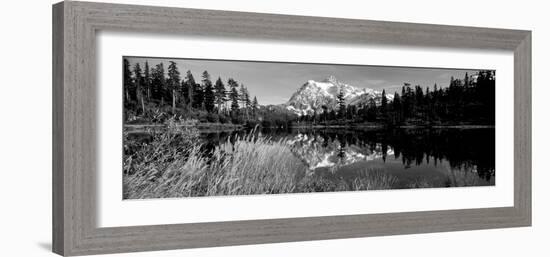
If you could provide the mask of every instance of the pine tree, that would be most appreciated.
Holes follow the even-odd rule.
[[[238,97],[238,93],[236,88],[232,88],[231,91],[231,110],[236,114],[238,114],[239,108]]]
[[[190,70],[188,70],[186,74],[185,81],[184,83],[182,80],[182,93],[184,100],[185,103],[188,109],[194,107],[194,103],[193,102],[194,98],[194,94],[193,90],[195,89],[195,85],[196,83],[192,74]]]
[[[433,109],[433,106],[432,95],[429,87],[426,87],[426,89],[424,99],[424,119],[428,121],[429,122],[431,122],[433,115],[432,115],[434,107]]]
[[[150,68],[148,63],[146,60],[145,65],[144,76],[143,85],[146,92],[146,95],[147,101],[150,101],[151,97],[151,79]]]
[[[142,114],[145,114],[145,106],[143,96],[143,92],[142,81],[143,81],[141,68],[138,62],[137,62],[134,67],[133,72],[134,70],[134,83],[136,90],[136,98],[141,104],[142,110]]]
[[[357,107],[354,105],[348,105],[346,109],[346,118],[353,121],[355,119],[357,112]]]
[[[197,84],[190,70],[187,71],[186,80],[186,85],[188,101],[188,106],[198,109],[202,109],[203,108],[204,94],[202,86],[198,83]]]
[[[245,88],[244,100],[246,108],[249,109],[251,108],[251,102],[250,95],[248,89],[249,88]]]
[[[214,87],[215,93],[215,102],[218,108],[218,112],[219,114],[222,109],[222,105],[227,101],[226,93],[227,94],[224,83],[223,82],[220,77],[219,77],[216,82]]]
[[[254,96],[251,106],[252,110],[252,114],[254,119],[256,118],[258,106],[258,102],[256,96]]]
[[[130,99],[129,97],[130,95],[130,90],[132,86],[132,81],[131,77],[130,64],[128,60],[129,59],[124,58],[123,61],[123,83],[125,98],[125,103],[128,103]]]
[[[415,86],[414,101],[414,109],[417,114],[421,119],[422,114],[425,110],[424,109],[424,94],[422,89],[423,88],[418,85]]]
[[[251,102],[247,88],[241,83],[240,92],[240,99],[242,103],[242,105],[244,109],[244,113],[243,115],[245,116],[247,120],[249,119],[248,114]]]
[[[375,98],[370,98],[368,102],[367,111],[367,118],[366,116],[367,121],[375,121],[376,119],[377,110],[376,103],[374,99]]]
[[[174,61],[170,61],[169,68],[168,66],[169,87],[171,89],[172,103],[172,113],[175,114],[176,112],[176,92],[180,83],[180,73],[177,67],[177,65]]]
[[[210,77],[209,73],[205,70],[202,75],[202,80],[204,91],[204,104],[206,111],[211,112],[213,112],[215,107],[215,97],[214,90]]]
[[[382,92],[381,100],[381,104],[380,108],[382,117],[385,121],[387,118],[387,107],[388,101],[386,96],[385,89]]]
[[[237,88],[238,88],[238,84],[234,79],[230,78],[228,81],[228,85],[230,86],[230,91],[229,96],[231,103],[231,108],[232,114],[234,117],[234,118],[238,116],[239,110],[239,102],[238,104],[239,98],[239,94]]]
[[[201,84],[197,83],[195,83],[193,87],[193,104],[194,108],[199,109],[203,109],[204,105],[204,92],[202,87]]]
[[[153,70],[152,68],[152,80],[153,94],[153,98],[157,100],[160,100],[160,107],[163,107],[164,103],[166,85],[166,81],[163,63],[162,62],[158,64],[157,64]]]
[[[394,98],[392,102],[392,107],[394,115],[394,123],[399,123],[402,121],[403,113],[401,99],[400,95],[396,92],[394,94]]]
[[[345,102],[344,95],[342,90],[340,90],[337,96],[337,101],[339,108],[339,116],[342,118],[344,118],[346,113],[346,107]]]

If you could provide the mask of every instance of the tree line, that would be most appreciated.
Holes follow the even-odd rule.
[[[451,77],[448,87],[444,88],[435,84],[432,88],[428,87],[424,88],[419,85],[413,86],[405,82],[401,89],[401,93],[395,92],[393,96],[393,101],[389,101],[384,90],[379,98],[370,98],[367,103],[356,105],[346,105],[342,91],[337,96],[337,108],[331,109],[324,105],[318,110],[314,110],[312,114],[303,115],[297,121],[316,124],[367,123],[377,123],[391,126],[400,125],[460,125],[465,124],[488,125],[494,125],[495,119],[495,71],[489,70],[482,70],[470,75],[466,72],[463,79]]]
[[[451,77],[448,87],[440,87],[436,84],[432,87],[413,86],[405,82],[400,92],[394,92],[393,101],[389,101],[384,89],[380,97],[370,98],[367,102],[356,105],[347,105],[342,91],[337,94],[337,108],[322,106],[309,114],[300,116],[293,115],[284,109],[273,106],[260,106],[256,97],[252,97],[244,84],[230,78],[225,82],[219,76],[214,82],[206,69],[202,74],[198,83],[189,69],[183,77],[175,61],[169,61],[166,69],[162,61],[150,68],[149,62],[145,61],[143,66],[137,61],[132,67],[128,59],[123,58],[124,118],[127,123],[159,123],[172,116],[196,119],[202,122],[245,124],[253,125],[260,124],[264,126],[289,127],[293,123],[303,123],[325,125],[359,123],[373,123],[391,126],[404,125],[459,125],[463,124],[494,125],[495,115],[495,70],[482,70],[470,75],[466,73],[462,79]]]
[[[175,61],[169,61],[166,70],[163,62],[158,63],[154,67],[150,67],[148,61],[145,61],[143,69],[138,61],[131,67],[129,59],[123,58],[124,112],[125,122],[141,122],[154,123],[161,122],[169,117],[176,116],[191,118],[195,118],[203,122],[239,123],[256,119],[259,106],[257,98],[251,96],[248,90],[242,83],[238,83],[235,79],[229,78],[226,84],[219,76],[214,83],[206,69],[201,75],[200,82],[196,81],[189,69],[183,78]]]

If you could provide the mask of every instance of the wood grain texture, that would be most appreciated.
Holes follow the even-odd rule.
[[[531,170],[531,125],[532,121],[531,110],[531,54],[531,33],[529,32],[521,43],[517,47],[514,52],[514,188],[514,206],[520,214],[521,217],[525,219],[525,224],[531,224],[532,213],[531,212],[531,181],[532,177]]]
[[[52,127],[53,125],[52,134],[52,169],[53,173],[52,180],[52,223],[53,227],[52,232],[52,247],[53,251],[61,254],[64,252],[63,247],[66,243],[64,241],[65,236],[64,221],[64,203],[63,199],[64,195],[63,156],[63,144],[64,140],[63,133],[63,105],[64,101],[63,96],[63,87],[64,69],[63,65],[64,53],[64,14],[64,5],[61,3],[53,6],[53,10],[52,15],[53,19],[52,26],[52,34],[54,35],[52,39],[52,50],[53,54],[52,61],[53,72],[52,79]]]
[[[528,226],[531,222],[531,34],[527,31],[343,19],[172,8],[67,1],[53,5],[53,251],[62,255],[77,255],[265,243],[434,232]],[[514,76],[515,92],[514,109],[515,125],[514,207],[337,216],[165,225],[104,228],[96,227],[96,165],[97,161],[96,124],[96,54],[95,37],[98,30],[162,33],[182,35],[225,37],[247,39],[338,43],[358,45],[378,44],[417,47],[463,48],[514,51]]]

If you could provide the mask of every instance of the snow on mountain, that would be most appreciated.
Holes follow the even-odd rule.
[[[366,104],[373,98],[378,106],[381,102],[382,96],[382,92],[367,88],[360,88],[338,81],[334,76],[330,76],[322,81],[309,80],[294,93],[286,104],[287,109],[299,115],[312,114],[316,109],[317,113],[323,113],[323,106],[326,106],[327,110],[337,109],[337,96],[341,91],[347,105],[357,105]],[[393,98],[393,95],[387,95],[386,96],[390,102]]]

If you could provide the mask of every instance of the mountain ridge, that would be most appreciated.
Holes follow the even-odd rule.
[[[338,94],[342,93],[346,105],[367,105],[372,98],[374,100],[376,105],[381,105],[382,93],[383,92],[374,90],[375,89],[357,87],[340,81],[336,77],[331,75],[321,81],[309,80],[300,87],[290,98],[284,105],[286,109],[300,116],[305,115],[312,114],[315,112],[322,113],[324,108],[328,110],[338,110],[338,102],[337,100]],[[388,101],[393,101],[393,95],[386,94]]]

